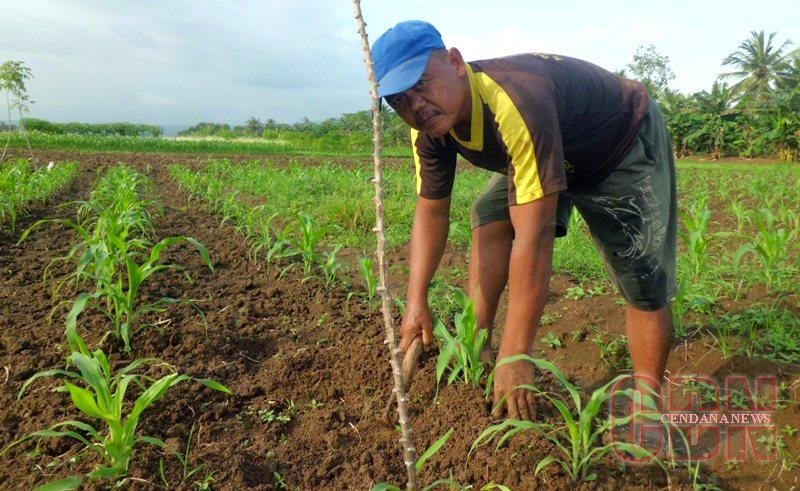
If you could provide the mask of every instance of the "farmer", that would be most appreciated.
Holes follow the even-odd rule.
[[[458,154],[473,164],[495,173],[471,209],[472,243],[469,270],[469,294],[475,300],[478,327],[492,330],[501,292],[509,285],[509,305],[498,359],[531,352],[548,294],[554,239],[566,235],[573,205],[582,214],[605,261],[606,267],[627,302],[625,324],[635,375],[659,391],[672,335],[671,301],[676,294],[675,261],[677,217],[675,175],[670,140],[662,115],[642,84],[622,78],[588,62],[551,54],[529,53],[466,63],[457,48],[446,49],[438,30],[424,21],[404,21],[385,32],[372,47],[379,94],[410,127],[418,198],[412,227],[408,300],[401,327],[403,350],[420,334],[425,345],[432,343],[432,317],[427,298],[429,284],[441,259],[449,230],[449,212]],[[496,368],[493,390],[495,403],[508,394],[497,415],[530,420],[536,417],[532,392],[515,387],[535,382],[531,363],[519,360]]]

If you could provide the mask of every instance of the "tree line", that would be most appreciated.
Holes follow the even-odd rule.
[[[676,156],[683,157],[693,153],[709,153],[713,159],[728,156],[749,157],[777,155],[781,160],[796,162],[800,159],[800,49],[790,50],[791,40],[779,44],[775,42],[776,33],[765,35],[764,31],[752,31],[749,38],[723,60],[722,65],[732,70],[719,75],[711,90],[687,95],[668,88],[668,81],[675,77],[669,66],[669,57],[659,55],[652,46],[638,50],[633,62],[628,67],[633,78],[641,80],[662,109],[672,137]]]
[[[710,154],[712,158],[774,156],[787,161],[800,161],[800,49],[790,50],[791,40],[776,44],[776,33],[767,34],[753,30],[748,38],[722,61],[722,66],[732,70],[720,75],[709,91],[684,94],[669,87],[669,83],[675,76],[669,65],[669,58],[658,53],[653,45],[638,48],[631,63],[617,74],[644,82],[651,95],[660,105],[672,137],[676,156],[683,157],[693,154]],[[211,123],[201,123],[180,133],[186,135],[219,136],[231,138],[242,136],[263,137],[322,148],[332,146],[355,150],[368,148],[371,143],[371,115],[369,111],[361,111],[314,123],[306,118],[294,124],[277,123],[273,118],[263,121],[253,117],[241,126]],[[408,145],[408,129],[399,117],[384,105],[383,138],[387,146],[401,147]]]
[[[722,66],[731,70],[720,74],[710,90],[687,94],[671,89],[669,83],[675,76],[669,65],[669,58],[658,53],[654,46],[640,46],[625,69],[617,71],[619,75],[639,80],[646,85],[651,95],[660,105],[672,137],[676,156],[683,157],[693,154],[711,154],[711,158],[777,156],[782,160],[797,162],[800,158],[800,49],[790,49],[792,42],[788,40],[778,43],[774,32],[768,35],[763,31],[752,31],[749,37],[722,61]],[[360,111],[317,122],[305,118],[293,124],[280,123],[271,118],[264,120],[252,117],[242,125],[235,126],[204,121],[178,134],[185,136],[216,136],[226,138],[251,137],[265,138],[303,147],[312,150],[328,150],[359,151],[371,148],[372,124],[370,111]],[[0,129],[15,129],[10,120],[12,109],[18,109],[21,129],[29,129],[47,133],[71,133],[106,136],[161,136],[164,130],[159,126],[124,123],[91,124],[77,123],[53,123],[38,119],[23,118],[22,113],[27,112],[30,104],[23,82],[32,76],[22,62],[9,61],[0,66],[0,89],[4,89],[9,97],[9,120]],[[410,141],[407,125],[389,108],[383,107],[383,140],[386,147],[406,147]]]

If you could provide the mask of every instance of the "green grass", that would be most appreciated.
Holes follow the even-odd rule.
[[[276,154],[332,156],[372,157],[372,148],[352,151],[342,151],[340,147],[332,146],[328,148],[322,147],[312,150],[295,143],[264,139],[186,139],[114,136],[88,136],[72,134],[57,135],[31,131],[27,133],[33,149],[50,150],[97,151],[148,153],[188,153],[272,155]],[[9,142],[10,148],[18,148],[20,152],[27,151],[27,145],[21,133],[11,131]],[[411,157],[411,148],[385,148],[382,154],[386,157]],[[8,134],[0,132],[0,137],[4,141]]]

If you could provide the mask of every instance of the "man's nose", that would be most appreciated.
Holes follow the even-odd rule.
[[[409,107],[415,112],[422,108],[425,104],[423,97],[419,94],[414,93],[413,91],[409,91],[407,95],[409,102]]]

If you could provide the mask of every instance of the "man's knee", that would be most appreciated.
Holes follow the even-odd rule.
[[[499,218],[474,227],[472,231],[472,236],[473,246],[480,244],[483,247],[488,247],[492,245],[504,245],[509,244],[513,241],[514,233],[513,225],[509,219]]]

